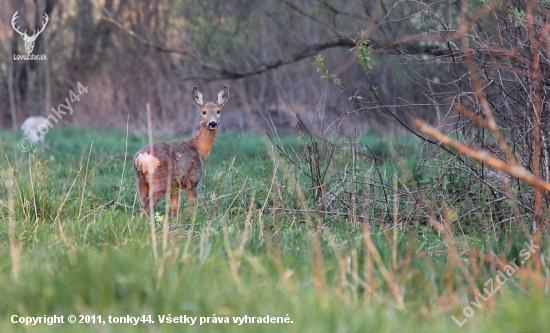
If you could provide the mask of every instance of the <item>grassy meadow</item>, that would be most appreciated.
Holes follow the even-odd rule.
[[[315,143],[306,136],[271,137],[286,153],[282,153],[265,134],[220,133],[204,166],[196,214],[186,209],[184,194],[178,221],[167,219],[164,200],[156,208],[153,236],[149,218],[140,212],[131,162],[134,152],[147,143],[147,134],[55,127],[47,135],[47,142],[25,153],[16,148],[22,133],[5,129],[0,136],[0,332],[424,332],[542,332],[550,326],[547,270],[548,248],[541,247],[542,273],[536,273],[534,257],[528,256],[530,238],[523,229],[533,221],[503,216],[515,208],[508,202],[487,203],[481,190],[469,196],[458,179],[460,171],[442,169],[444,156],[432,155],[422,142],[406,137],[383,137],[374,132],[355,138],[337,137],[338,145]],[[64,316],[65,323],[29,325],[11,322],[21,317],[47,317]],[[140,317],[139,324],[110,323],[108,317]],[[160,323],[161,318],[196,318],[196,323]],[[256,323],[273,317],[281,323]],[[78,323],[68,324],[68,315],[75,315]],[[496,278],[507,270],[510,276]]]

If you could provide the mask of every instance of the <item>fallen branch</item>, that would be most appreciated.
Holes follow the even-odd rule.
[[[489,152],[485,150],[478,150],[470,148],[457,141],[454,140],[441,133],[437,130],[418,119],[415,119],[414,123],[418,127],[419,131],[438,140],[444,144],[452,147],[461,153],[469,156],[479,161],[511,175],[528,184],[540,189],[543,189],[550,192],[550,184],[536,177],[531,173],[519,165],[512,165],[494,156]]]

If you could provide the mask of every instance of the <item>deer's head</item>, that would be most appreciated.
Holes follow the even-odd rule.
[[[25,42],[25,47],[27,54],[29,54],[33,52],[35,41],[36,39],[45,28],[49,20],[48,14],[44,14],[44,18],[45,20],[41,29],[37,31],[35,29],[32,36],[28,36],[26,33],[26,28],[24,32],[19,31],[19,26],[16,27],[16,21],[19,17],[18,15],[18,11],[16,11],[12,18],[12,26],[15,31],[20,34]]]
[[[220,119],[220,113],[221,107],[228,101],[229,94],[227,86],[224,86],[222,90],[218,94],[216,102],[205,102],[203,96],[196,87],[193,87],[192,92],[193,100],[196,105],[201,109],[202,115],[202,120],[201,124],[211,130],[217,129]]]

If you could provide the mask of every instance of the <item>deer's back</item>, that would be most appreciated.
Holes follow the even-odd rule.
[[[171,177],[171,184],[176,184],[185,189],[188,178],[193,183],[198,183],[202,174],[202,163],[198,152],[190,145],[188,141],[177,141],[154,143],[152,153],[149,145],[145,146],[136,153],[134,157],[134,167],[137,174],[146,177],[152,172],[155,182],[159,181],[161,186],[166,186],[166,180]]]

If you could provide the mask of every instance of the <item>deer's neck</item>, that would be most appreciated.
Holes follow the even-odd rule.
[[[201,160],[203,160],[207,158],[210,151],[213,145],[215,138],[217,130],[215,129],[209,129],[201,123],[201,126],[195,137],[189,140],[189,143],[196,149],[200,156]]]

